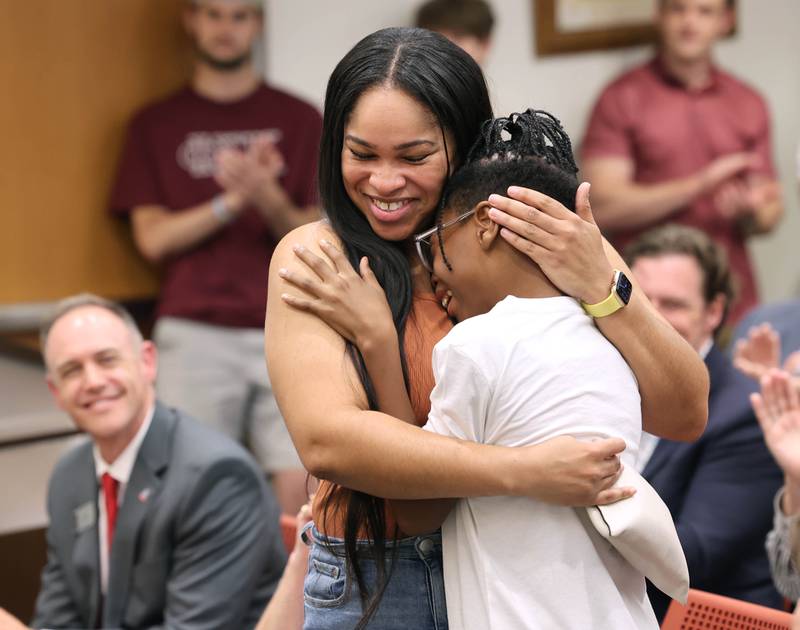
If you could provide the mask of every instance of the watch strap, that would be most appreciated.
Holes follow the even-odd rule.
[[[603,300],[595,304],[591,304],[581,301],[581,306],[588,315],[594,318],[600,318],[610,315],[624,307],[627,304],[617,295],[617,284],[621,272],[615,269],[614,279],[611,286],[610,294]]]
[[[617,296],[615,291],[612,290],[611,294],[606,298],[600,302],[593,304],[588,304],[581,301],[581,305],[586,313],[592,317],[599,318],[612,314],[623,307],[624,305]]]

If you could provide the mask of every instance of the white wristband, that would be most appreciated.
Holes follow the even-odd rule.
[[[217,219],[222,224],[226,224],[233,219],[233,214],[227,206],[224,195],[221,194],[214,197],[211,201],[212,212]]]

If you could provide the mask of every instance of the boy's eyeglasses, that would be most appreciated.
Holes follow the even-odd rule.
[[[435,226],[414,236],[414,241],[417,253],[425,269],[429,272],[433,273],[433,259],[431,239],[434,234],[438,232],[454,225],[475,213],[476,207],[463,213],[439,226]]]

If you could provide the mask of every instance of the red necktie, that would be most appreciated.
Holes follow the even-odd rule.
[[[116,519],[118,507],[117,499],[118,495],[119,482],[108,473],[104,473],[101,478],[101,481],[105,504],[107,521],[107,541],[109,553],[111,549]]]

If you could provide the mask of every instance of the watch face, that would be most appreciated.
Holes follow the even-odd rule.
[[[631,283],[624,273],[620,271],[617,280],[615,289],[618,296],[622,302],[626,305],[629,303],[633,288]]]

